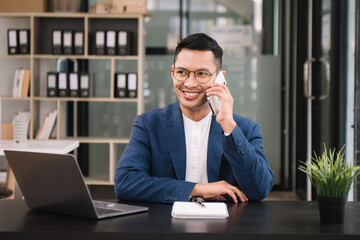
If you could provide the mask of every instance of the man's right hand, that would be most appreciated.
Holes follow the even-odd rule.
[[[248,199],[244,193],[242,192],[236,187],[230,184],[225,181],[219,181],[217,182],[201,184],[196,184],[191,193],[192,198],[193,197],[200,197],[208,201],[223,201],[227,200],[221,195],[227,194],[232,198],[235,203],[237,203],[239,198],[241,202],[246,202],[249,200]]]

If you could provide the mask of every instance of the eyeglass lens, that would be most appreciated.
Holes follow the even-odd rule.
[[[174,74],[175,79],[179,81],[183,81],[187,80],[191,72],[193,72],[196,80],[201,83],[205,83],[210,80],[212,74],[208,71],[206,70],[190,71],[182,69],[175,69]]]

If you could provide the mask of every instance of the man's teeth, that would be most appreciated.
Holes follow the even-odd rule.
[[[199,94],[198,92],[184,92],[185,95],[190,96],[195,96]]]

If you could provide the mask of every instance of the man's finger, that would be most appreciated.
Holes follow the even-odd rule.
[[[238,202],[237,197],[234,191],[233,191],[229,189],[227,192],[228,195],[232,198],[235,203],[237,203]]]

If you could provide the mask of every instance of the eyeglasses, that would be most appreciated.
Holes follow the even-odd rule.
[[[183,82],[187,80],[191,72],[193,72],[195,78],[199,83],[204,84],[208,82],[214,74],[218,72],[221,68],[220,66],[215,72],[211,73],[207,70],[202,70],[190,71],[186,69],[180,68],[176,68],[173,70],[174,76],[174,78],[178,81]]]

